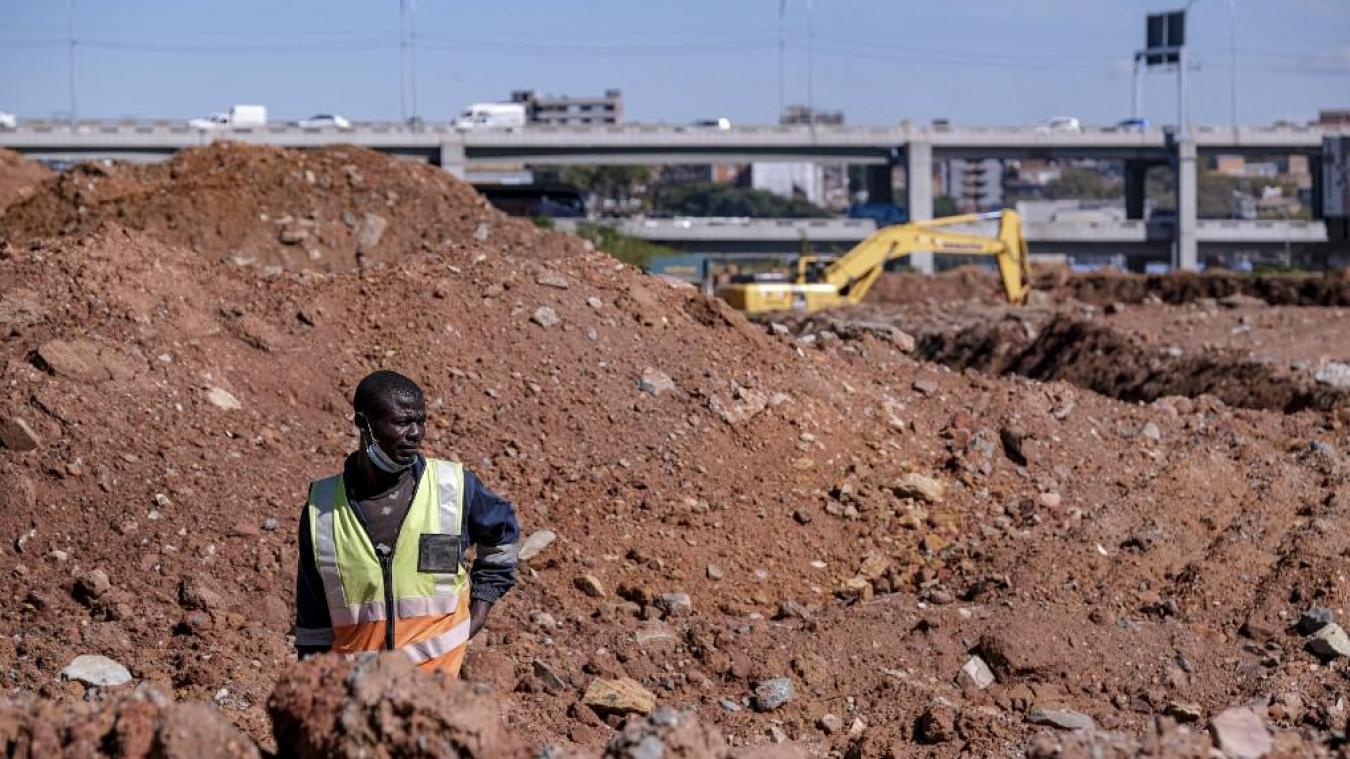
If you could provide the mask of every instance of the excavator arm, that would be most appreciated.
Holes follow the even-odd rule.
[[[883,272],[887,262],[922,251],[945,255],[982,255],[995,257],[1008,301],[1015,304],[1025,303],[1030,288],[1027,244],[1022,234],[1019,216],[1014,210],[983,214],[969,214],[887,227],[877,231],[827,267],[816,282],[806,282],[801,266],[794,283],[737,283],[719,289],[717,294],[734,307],[750,312],[792,309],[814,311],[839,305],[859,303]],[[950,231],[946,228],[996,219],[1000,222],[997,237]]]

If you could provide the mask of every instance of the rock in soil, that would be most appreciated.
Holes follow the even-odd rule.
[[[124,684],[132,680],[132,676],[125,666],[116,661],[100,655],[83,654],[74,658],[60,673],[63,678],[84,683],[89,686],[104,687],[111,687]]]
[[[655,706],[655,696],[640,684],[629,678],[608,679],[596,678],[588,686],[582,698],[582,702],[601,715],[610,714],[649,714]]]
[[[1221,712],[1211,720],[1210,727],[1215,746],[1230,759],[1259,759],[1272,750],[1273,743],[1262,719],[1253,710],[1243,707],[1232,707]]]
[[[753,705],[756,711],[765,712],[775,710],[792,700],[795,696],[795,689],[791,680],[785,677],[778,677],[759,682],[754,689]]]

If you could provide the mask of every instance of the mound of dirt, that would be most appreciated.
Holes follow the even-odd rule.
[[[419,672],[405,656],[393,652],[355,663],[332,655],[294,666],[285,673],[268,702],[276,743],[283,755],[305,759],[321,759],[332,757],[452,757],[466,759],[523,759],[531,755],[524,743],[507,731],[499,718],[496,701],[474,693],[468,685],[448,677]]]
[[[888,272],[883,274],[866,294],[864,301],[869,304],[896,304],[963,301],[971,300],[984,301],[1004,300],[1002,286],[996,272],[976,265],[966,265],[941,272],[932,276],[913,273]]]
[[[0,752],[13,759],[41,759],[47,757],[107,757],[117,759],[255,759],[261,755],[255,743],[213,708],[201,703],[173,703],[167,695],[154,688],[141,686],[129,692],[114,693],[97,700],[76,705],[62,705],[29,697],[0,702]]]
[[[1138,275],[1118,273],[1095,273],[1067,277],[1056,283],[1056,295],[1099,305],[1116,302],[1139,303],[1152,299],[1174,304],[1188,303],[1204,299],[1220,299],[1236,295],[1254,297],[1274,305],[1333,306],[1350,306],[1350,271],[1337,271],[1318,275],[1258,276],[1227,273],[1192,273],[1180,272],[1163,275]]]
[[[582,243],[575,238],[537,229],[532,224],[500,214],[468,186],[438,168],[418,162],[395,160],[377,152],[350,146],[296,150],[217,141],[206,147],[181,151],[172,160],[160,164],[84,163],[47,181],[0,216],[0,235],[22,244],[33,238],[84,234],[108,220],[217,259],[299,270],[338,271],[425,254],[467,241],[484,242],[489,247],[542,256],[581,252]]]
[[[46,166],[36,161],[31,160],[18,153],[4,148],[0,148],[0,213],[12,203],[27,197],[34,191],[34,187],[53,173]]]
[[[1343,656],[1328,657],[1297,621],[1305,612],[1343,625],[1350,594],[1340,566],[1350,542],[1350,430],[1338,414],[1237,409],[1212,396],[1128,404],[1067,383],[954,371],[915,358],[892,330],[818,331],[801,339],[748,322],[722,305],[596,254],[461,237],[388,265],[331,274],[238,266],[108,223],[84,234],[0,247],[0,531],[14,538],[0,554],[0,657],[10,690],[68,703],[100,694],[57,679],[76,654],[103,654],[181,699],[208,702],[271,751],[273,730],[264,706],[289,662],[296,523],[308,480],[331,473],[355,444],[348,398],[358,378],[377,366],[402,370],[426,387],[430,408],[427,453],[461,460],[517,505],[525,534],[550,529],[557,537],[521,568],[521,584],[498,605],[465,664],[475,692],[493,691],[507,730],[531,746],[592,753],[627,731],[619,714],[584,703],[596,680],[634,680],[654,718],[690,707],[734,749],[798,745],[810,755],[998,756],[1025,753],[1049,723],[1139,735],[1172,712],[1202,721],[1245,703],[1262,725],[1301,729],[1323,746],[1345,729]],[[320,698],[386,707],[344,684],[293,689],[285,704]],[[364,712],[347,724],[369,736],[375,729]],[[377,729],[406,727],[392,707]],[[721,750],[702,728],[689,737]]]

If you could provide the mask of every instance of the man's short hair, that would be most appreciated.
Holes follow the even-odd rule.
[[[411,379],[397,372],[389,370],[379,370],[368,375],[360,381],[354,393],[353,406],[355,412],[366,416],[386,406],[388,401],[396,397],[408,397],[418,399],[425,397],[422,389]]]

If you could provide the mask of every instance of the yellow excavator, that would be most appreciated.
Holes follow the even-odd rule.
[[[804,256],[798,259],[795,274],[790,280],[780,274],[777,281],[757,275],[719,287],[715,293],[734,308],[749,313],[789,310],[812,312],[846,304],[858,304],[884,270],[886,262],[923,250],[944,255],[991,255],[996,259],[1007,299],[1012,304],[1024,304],[1031,288],[1027,246],[1017,211],[1007,209],[996,212],[967,214],[882,228],[865,239],[841,257],[827,262],[815,257]],[[997,219],[999,226],[996,237],[951,231],[944,228]]]

